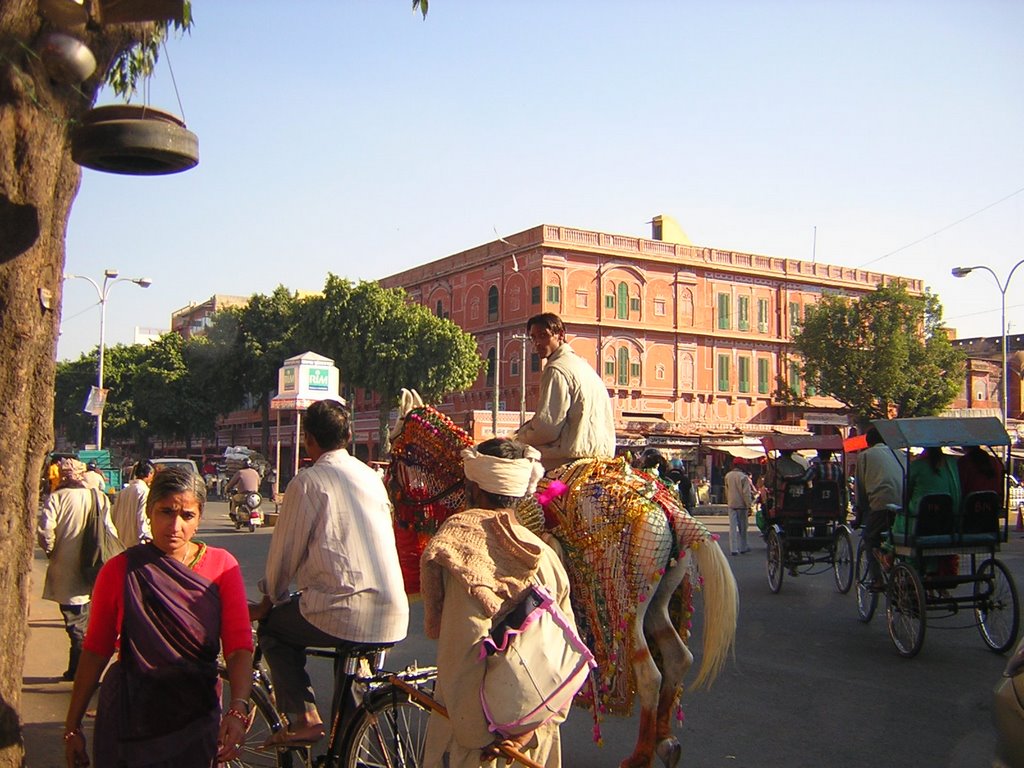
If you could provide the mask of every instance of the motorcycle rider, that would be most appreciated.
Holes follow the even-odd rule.
[[[237,508],[243,503],[247,493],[258,493],[261,479],[259,473],[253,466],[252,460],[247,457],[244,461],[244,466],[235,473],[225,488],[225,494],[230,494],[230,511],[232,518]]]

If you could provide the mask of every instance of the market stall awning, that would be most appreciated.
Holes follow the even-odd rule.
[[[722,445],[720,446],[707,446],[713,450],[724,452],[734,457],[749,460],[757,460],[765,457],[764,449],[749,446],[739,445]]]

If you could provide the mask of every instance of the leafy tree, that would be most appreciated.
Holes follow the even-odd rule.
[[[133,379],[134,406],[137,417],[148,425],[150,433],[167,438],[184,440],[186,448],[190,449],[192,436],[212,435],[217,412],[216,403],[206,395],[189,365],[186,350],[190,347],[185,339],[176,333],[168,332],[145,348]]]
[[[823,394],[832,396],[853,410],[861,420],[936,415],[955,398],[962,384],[964,372],[964,355],[952,346],[943,326],[941,304],[933,294],[912,296],[899,281],[882,286],[858,299],[829,294],[808,311],[803,328],[795,339],[795,347],[804,360],[803,371],[806,381]]]
[[[305,343],[297,332],[303,316],[300,312],[300,298],[280,284],[270,295],[254,294],[245,307],[228,310],[234,314],[236,331],[231,353],[234,357],[233,368],[242,389],[257,398],[262,416],[261,451],[266,456],[270,451],[270,401],[277,387],[279,370],[285,359],[307,350],[301,348]],[[226,333],[232,321],[225,318],[219,333]]]
[[[134,406],[133,379],[144,354],[144,346],[119,344],[104,349],[104,387],[109,390],[103,416],[104,442],[116,440],[130,440],[137,443],[144,442],[147,434],[146,425],[136,414]],[[95,417],[83,411],[90,389],[97,382],[98,350],[81,355],[78,360],[59,363],[57,367],[54,403],[54,423],[57,429],[63,429],[70,442],[80,446],[95,441]]]
[[[389,450],[388,417],[402,388],[416,388],[426,397],[435,399],[470,386],[477,376],[482,365],[474,338],[449,320],[437,318],[424,306],[410,303],[403,289],[384,289],[376,282],[360,282],[356,284],[331,274],[327,279],[322,295],[310,301],[305,312],[309,334],[317,340],[321,353],[333,358],[340,368],[342,379],[351,387],[368,389],[380,395],[379,423],[382,451]]]

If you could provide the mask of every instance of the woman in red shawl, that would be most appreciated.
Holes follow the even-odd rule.
[[[153,541],[133,547],[104,564],[94,587],[91,616],[71,696],[63,737],[68,768],[90,765],[81,724],[89,700],[112,653],[118,649],[118,658],[104,677],[96,719],[93,758],[98,768],[206,768],[237,758],[246,733],[252,668],[252,638],[244,586],[238,563],[230,553],[192,540],[201,519],[206,493],[202,477],[186,469],[168,468],[158,473],[152,483],[146,505]],[[221,647],[227,664],[231,702],[226,712],[221,712],[217,657]]]

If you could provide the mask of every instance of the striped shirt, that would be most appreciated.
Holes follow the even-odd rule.
[[[409,608],[399,563],[393,528],[390,503],[380,477],[370,468],[342,448],[322,454],[313,466],[303,470],[289,482],[267,556],[266,575],[258,586],[276,605],[287,601],[293,584],[301,594],[299,606],[304,618],[323,632],[346,641],[361,643],[389,643],[404,640],[408,628]]]

